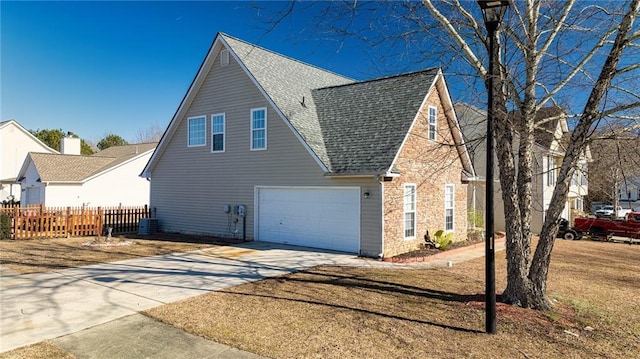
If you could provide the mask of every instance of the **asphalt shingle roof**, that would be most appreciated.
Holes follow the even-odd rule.
[[[111,157],[99,157],[75,155],[52,154],[40,153],[31,153],[30,156],[40,176],[41,182],[79,182],[106,166],[115,159]]]
[[[359,82],[276,53],[224,34],[219,34],[237,56],[298,133],[329,171],[336,174],[374,173],[388,171],[439,69],[433,69],[367,81]]]
[[[156,147],[157,143],[147,143],[141,144],[118,146],[108,148],[90,156],[40,153],[30,153],[30,156],[40,176],[41,182],[81,182],[87,178],[112,168]]]
[[[316,111],[316,106],[312,94],[312,89],[353,83],[354,80],[276,53],[225,34],[219,34],[227,43],[279,109],[322,162],[329,168],[331,162],[326,150],[326,144]]]
[[[563,109],[557,106],[553,106],[549,107],[545,107],[538,110],[535,121],[540,124],[534,129],[534,137],[537,143],[538,143],[546,148],[550,148],[554,140],[562,142],[562,138],[555,138],[556,130],[560,120],[559,116],[562,116],[564,113]],[[540,123],[541,120],[553,118],[552,120],[544,121]]]
[[[547,149],[550,148],[554,140],[564,142],[566,141],[561,138],[555,138],[556,129],[560,121],[559,116],[563,115],[564,111],[559,106],[550,106],[539,109],[536,115],[535,121],[537,124],[534,130],[534,139],[537,144]],[[456,103],[454,107],[462,129],[467,141],[471,141],[483,138],[486,134],[486,119],[487,115],[486,111],[464,103]],[[513,118],[516,129],[519,133],[521,122],[521,116],[519,112],[512,112],[508,114]]]
[[[423,71],[340,86],[331,87],[314,90],[313,95],[328,156],[331,162],[330,169],[333,173],[373,173],[389,170],[397,153],[438,72],[438,68]]]

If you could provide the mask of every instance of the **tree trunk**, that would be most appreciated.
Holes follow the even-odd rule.
[[[496,142],[496,154],[498,158],[499,175],[503,202],[506,228],[506,239],[507,269],[507,286],[502,294],[502,300],[506,303],[526,306],[528,302],[527,297],[530,290],[530,283],[527,276],[529,265],[529,249],[523,237],[521,214],[521,209],[516,179],[516,164],[513,153],[514,127],[507,117],[506,106],[506,97],[500,86],[498,91],[494,90],[494,94],[500,94],[495,115],[496,119],[494,127]]]
[[[592,126],[601,116],[600,107],[606,91],[610,88],[611,82],[617,73],[616,69],[624,49],[629,45],[628,37],[640,7],[640,0],[633,0],[618,29],[618,33],[598,78],[590,94],[581,117],[573,132],[562,163],[552,198],[540,236],[540,240],[535,253],[529,273],[533,288],[534,308],[544,310],[550,309],[550,303],[546,297],[546,285],[553,246],[558,228],[558,220],[567,197],[570,181],[579,156],[585,148],[585,143]]]

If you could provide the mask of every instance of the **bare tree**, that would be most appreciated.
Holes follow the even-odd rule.
[[[137,134],[135,139],[135,143],[142,143],[157,142],[161,139],[164,132],[165,128],[160,126],[156,121],[145,128],[142,128],[137,131]]]
[[[596,131],[595,137],[590,146],[593,161],[589,166],[589,200],[590,204],[598,202],[614,204],[617,208],[617,201],[619,197],[620,191],[640,185],[640,135],[638,131],[640,124],[635,128],[631,127],[618,129],[612,128]]]
[[[546,293],[547,278],[555,236],[576,165],[592,139],[595,129],[613,123],[623,126],[637,123],[639,117],[634,112],[640,105],[640,63],[640,32],[635,21],[638,16],[640,0],[581,2],[531,1],[513,1],[499,35],[502,51],[499,64],[498,99],[494,134],[507,234],[507,286],[502,297],[505,302],[543,310],[551,308]],[[284,17],[295,16],[297,10],[308,13],[315,12],[313,36],[337,41],[339,46],[355,38],[365,41],[373,50],[388,54],[377,58],[381,63],[391,59],[394,64],[412,63],[414,67],[436,65],[445,69],[450,83],[464,84],[477,97],[464,99],[483,107],[485,103],[488,54],[488,41],[477,2],[453,0],[424,0],[420,3],[410,1],[394,2],[368,2],[292,3],[268,25],[278,27]],[[550,119],[541,120],[536,116],[542,107],[556,105],[567,109],[566,118],[573,129],[561,163],[553,170],[557,171],[556,184],[533,258],[531,225],[532,183],[535,172],[534,149],[534,130]],[[410,57],[410,62],[398,61]]]

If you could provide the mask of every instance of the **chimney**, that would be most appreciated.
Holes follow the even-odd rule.
[[[61,143],[60,146],[62,154],[71,155],[81,155],[81,139],[72,137],[70,134],[61,139]]]

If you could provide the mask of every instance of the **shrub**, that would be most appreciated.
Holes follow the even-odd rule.
[[[10,239],[11,235],[11,219],[8,214],[2,213],[0,213],[0,239]]]
[[[434,240],[433,240],[435,247],[441,250],[445,251],[449,245],[453,242],[452,238],[453,236],[453,232],[446,233],[442,230],[438,230],[435,234],[434,236]]]

